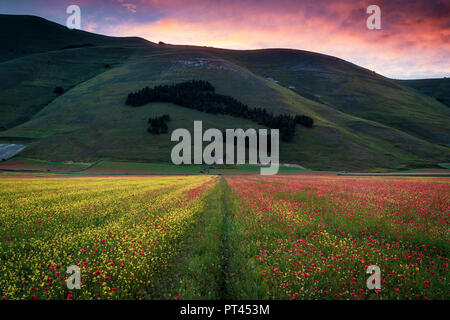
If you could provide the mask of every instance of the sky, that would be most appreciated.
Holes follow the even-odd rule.
[[[154,42],[162,41],[173,44],[185,44],[235,49],[290,48],[317,52],[339,57],[391,78],[400,79],[450,77],[450,0],[270,0],[98,0],[0,0],[0,13],[36,15],[65,25],[67,19],[66,8],[70,5],[78,5],[81,9],[81,28],[87,31],[114,36],[138,36]],[[366,12],[368,5],[377,5],[381,10],[381,30],[369,30],[366,26],[366,20],[371,15]]]

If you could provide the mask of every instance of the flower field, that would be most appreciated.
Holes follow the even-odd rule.
[[[144,298],[158,277],[169,267],[170,258],[179,250],[180,239],[195,220],[195,216],[203,205],[204,195],[213,183],[214,177],[186,177],[156,178],[76,178],[54,179],[4,179],[0,181],[0,209],[1,213],[0,232],[2,237],[0,247],[0,291],[3,299],[76,299]],[[65,283],[67,278],[66,269],[71,265],[81,266],[82,290],[68,290]]]
[[[0,297],[5,300],[88,299],[390,299],[449,299],[448,267],[450,195],[449,180],[445,178],[407,177],[349,177],[305,175],[268,177],[250,176],[230,176],[224,179],[216,176],[200,175],[195,176],[147,177],[141,176],[49,178],[4,177],[0,179]],[[369,265],[379,266],[381,273],[381,290],[368,290],[366,283],[369,276],[365,271]],[[81,269],[81,289],[68,290],[66,269],[73,264]]]
[[[436,178],[375,178],[303,177],[282,178],[229,178],[228,182],[243,204],[237,207],[234,216],[235,227],[240,236],[236,243],[239,258],[247,268],[245,282],[236,293],[240,297],[249,297],[257,299],[449,299],[448,266],[450,195],[448,180]],[[378,265],[381,270],[381,290],[368,290],[366,282],[370,274],[365,274],[368,265]]]

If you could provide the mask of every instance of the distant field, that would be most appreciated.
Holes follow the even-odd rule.
[[[203,166],[176,166],[171,164],[151,163],[130,162],[120,161],[100,161],[94,164],[86,163],[79,163],[57,162],[33,159],[21,157],[17,157],[4,162],[0,162],[0,170],[15,171],[20,172],[33,171],[74,174],[77,175],[129,174],[158,174],[162,175],[167,174],[196,174],[201,172]]]
[[[92,165],[88,163],[78,163],[54,162],[21,157],[17,157],[4,162],[0,162],[0,170],[23,171],[61,172],[79,175],[105,175],[109,174],[118,175],[122,174],[135,175],[163,175],[208,173],[213,174],[259,174],[261,166],[247,165],[231,166],[228,168],[206,169],[206,166],[198,165],[175,165],[168,163],[154,163],[142,162],[120,161],[100,161]],[[280,166],[279,173],[295,173],[310,172],[311,170],[293,167]]]
[[[252,174],[259,174],[261,166],[253,165],[248,165],[230,166],[230,168],[220,168],[214,169],[214,166],[208,170],[206,166],[196,165],[178,165],[159,163],[145,163],[133,162],[111,161],[100,161],[100,162],[91,167],[83,172],[83,174],[146,174],[158,174],[162,175],[169,174],[198,174],[202,173],[219,174],[243,174],[247,173]],[[291,173],[310,172],[310,170],[306,169],[291,167],[280,166],[279,173]]]
[[[0,162],[0,171],[3,171],[3,175],[8,174],[13,174],[37,172],[41,175],[44,173],[50,173],[54,176],[63,174],[65,176],[94,176],[117,175],[181,175],[202,174],[225,175],[259,175],[262,166],[254,165],[207,166],[203,165],[175,165],[168,163],[135,162],[129,161],[99,161],[93,164],[87,163],[79,163],[57,162],[38,160],[21,157],[16,157],[4,162]],[[400,171],[386,170],[367,172],[338,172],[337,175],[366,176],[446,176],[450,175],[450,169],[446,169],[447,164],[440,164],[442,168],[428,168],[404,170]],[[295,174],[310,175],[335,175],[337,172],[327,171],[314,171],[309,169],[290,166],[280,165],[278,174],[283,175]]]
[[[176,166],[171,164],[149,163],[132,162],[118,161],[100,161],[100,162],[91,167],[83,172],[83,174],[158,174],[162,175],[167,174],[197,174],[201,172],[202,168],[201,166],[182,166],[184,165]]]
[[[344,175],[359,176],[450,176],[450,169],[445,167],[445,165],[441,164],[441,168],[420,168],[404,170],[399,171],[391,170],[375,170],[367,172],[339,172],[336,174],[346,176]]]
[[[428,79],[406,80],[396,80],[401,84],[412,88],[424,94],[434,97],[437,101],[442,103],[449,107],[450,107],[450,78],[442,78],[440,79]]]
[[[265,166],[249,165],[239,165],[234,168],[226,169],[212,169],[211,168],[210,173],[215,174],[243,174],[247,173],[252,174],[259,174],[262,167],[264,167]],[[292,167],[280,166],[279,168],[279,172],[280,174],[285,173],[299,173],[310,172],[312,171],[308,169]]]
[[[66,172],[79,171],[86,168],[91,164],[83,163],[77,163],[59,162],[31,159],[20,157],[15,157],[15,158],[8,160],[4,162],[0,162],[0,170],[30,171],[36,171],[59,172]]]

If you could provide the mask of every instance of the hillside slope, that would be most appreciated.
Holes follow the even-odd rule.
[[[380,86],[392,86],[396,94],[405,95],[409,94],[425,103],[424,111],[434,106],[429,100],[433,99],[377,75],[373,76],[366,70],[334,58],[320,55],[318,59],[308,59],[316,54],[290,50],[287,58],[283,50],[237,51],[198,47],[145,44],[133,45],[108,44],[58,51],[43,52],[0,63],[0,74],[4,74],[4,85],[0,89],[0,97],[9,103],[0,111],[7,117],[16,112],[16,117],[25,114],[17,107],[41,103],[41,108],[37,108],[26,117],[0,132],[0,141],[18,141],[28,146],[21,154],[32,158],[61,161],[74,160],[92,161],[100,159],[169,162],[172,143],[169,135],[151,135],[146,131],[148,117],[170,113],[169,132],[177,128],[191,128],[194,120],[203,120],[204,127],[231,128],[261,127],[250,121],[229,116],[207,114],[166,103],[156,103],[134,108],[124,105],[128,93],[145,87],[197,79],[211,81],[218,93],[230,95],[252,107],[263,107],[275,113],[295,113],[308,115],[316,119],[314,129],[299,127],[293,142],[281,144],[281,162],[298,163],[313,169],[353,169],[396,168],[434,165],[450,158],[449,147],[438,145],[449,132],[446,111],[436,107],[440,119],[435,121],[430,112],[424,114],[425,124],[429,127],[425,134],[411,130],[402,130],[401,126],[391,125],[391,119],[370,102],[375,93],[370,90],[351,89],[352,77],[357,77],[362,89],[377,80]],[[333,93],[335,86],[344,88],[347,94],[361,97],[366,103],[361,107],[365,112],[351,112],[340,106],[339,99],[332,99],[336,94],[324,95],[324,88]],[[286,64],[293,61],[316,69],[325,70],[331,80],[321,81],[317,80],[325,77],[323,71],[310,72],[309,92],[305,90],[307,83],[297,71],[286,70]],[[417,106],[402,105],[394,115],[412,127],[417,124]],[[71,89],[60,95],[54,95],[51,90],[57,84]],[[378,99],[383,102],[394,100],[380,92]],[[371,117],[366,114],[383,115],[379,117]],[[24,79],[27,73],[32,81]],[[315,77],[318,84],[313,87]],[[276,53],[281,57],[272,57]]]
[[[112,50],[108,47],[95,47],[93,48],[81,48],[59,51],[53,51],[34,54],[0,63],[0,94],[2,103],[0,111],[0,130],[11,128],[29,120],[46,105],[60,95],[54,91],[58,86],[66,91],[87,80],[121,63],[132,54],[132,48],[116,48]]]
[[[448,107],[450,107],[450,78],[442,78],[440,79],[428,79],[406,80],[397,80],[397,82],[404,86],[409,87],[423,94],[428,95],[434,98],[439,102],[443,103]]]
[[[61,50],[69,46],[83,45],[104,46],[123,46],[150,45],[150,42],[140,38],[134,37],[128,37],[124,38],[103,36],[79,30],[71,30],[66,27],[36,16],[20,15],[10,15],[0,14],[0,28],[1,32],[0,41],[0,62],[21,57],[26,55],[56,50]]]
[[[20,124],[28,120],[48,103],[58,96],[54,91],[56,87],[61,87],[66,90],[104,71],[108,68],[120,63],[129,56],[135,47],[152,45],[153,44],[143,39],[133,37],[123,38],[102,36],[78,30],[72,30],[39,17],[16,15],[0,15],[0,27],[2,31],[0,38],[0,95],[2,99],[2,107],[0,111],[0,130],[4,130]]]
[[[217,50],[218,54],[237,63],[243,64],[251,71],[261,76],[274,79],[282,86],[289,87],[294,91],[303,96],[330,106],[343,112],[390,126],[427,140],[433,143],[450,144],[450,109],[435,99],[403,86],[401,82],[389,79],[368,70],[335,57],[297,50],[277,49],[270,50],[236,51]]]

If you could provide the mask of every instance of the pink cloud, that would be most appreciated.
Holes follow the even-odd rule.
[[[127,9],[127,11],[131,12],[132,13],[136,13],[137,11],[137,6],[135,4],[129,3],[122,3],[121,6]],[[122,2],[121,0],[120,2]]]
[[[97,31],[98,25],[96,23],[92,22],[88,22],[84,28],[85,31],[91,32],[95,33]]]

